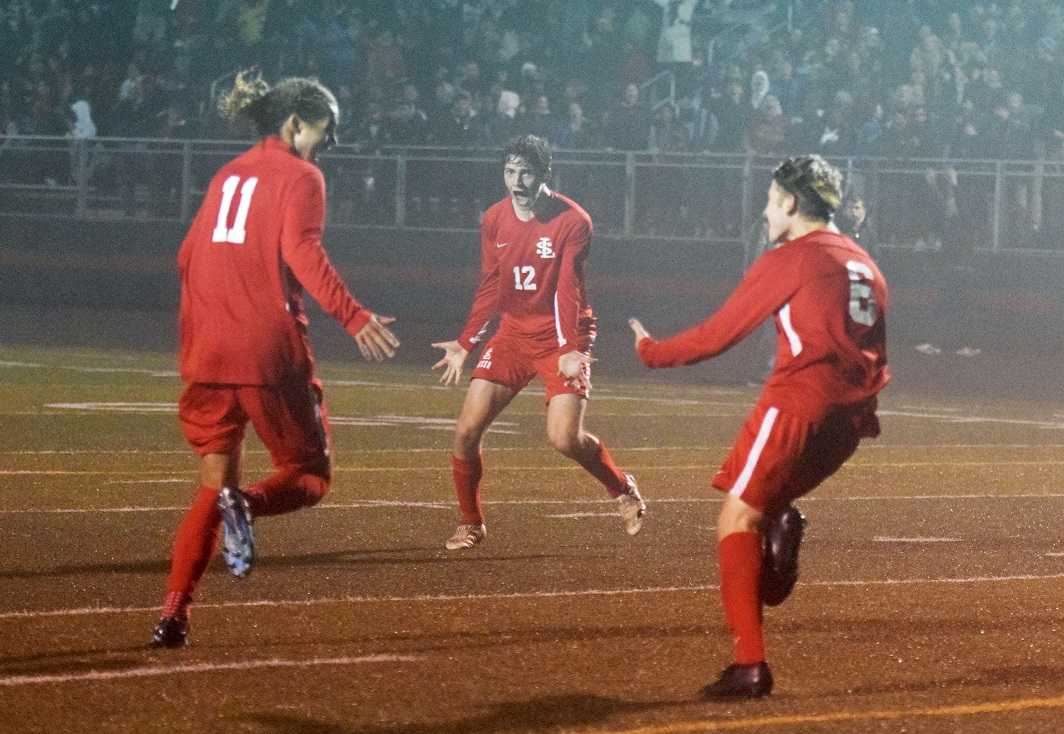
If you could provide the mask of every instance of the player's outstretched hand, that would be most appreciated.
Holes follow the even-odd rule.
[[[468,355],[468,351],[456,340],[432,343],[432,347],[444,350],[445,354],[438,362],[433,365],[432,369],[445,368],[439,382],[444,385],[457,385],[461,377],[464,363]]]
[[[578,351],[571,351],[559,356],[558,374],[562,376],[568,386],[590,392],[591,385],[590,380],[590,364],[596,360],[588,354]]]
[[[395,317],[373,314],[370,319],[354,337],[363,358],[369,361],[381,361],[393,357],[400,343],[398,339],[387,326],[395,322]]]
[[[631,318],[627,321],[634,334],[634,345],[637,351],[638,350],[639,342],[645,338],[651,338],[651,335],[647,331],[639,320],[635,318]]]

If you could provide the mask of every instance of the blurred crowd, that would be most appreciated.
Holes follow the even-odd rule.
[[[968,1],[960,0],[844,0],[759,2],[746,0],[216,0],[0,0],[0,119],[7,134],[214,138],[230,136],[212,109],[211,97],[239,67],[258,66],[268,79],[294,74],[319,77],[337,92],[343,107],[342,141],[373,149],[388,145],[493,146],[518,132],[540,133],[560,149],[750,152],[768,155],[794,150],[844,156],[1060,159],[1064,138],[1064,10],[1057,0]],[[649,98],[646,82],[661,71],[672,71],[676,91],[664,103]]]

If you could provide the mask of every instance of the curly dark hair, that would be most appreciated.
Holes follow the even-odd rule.
[[[219,98],[218,107],[222,115],[228,119],[245,116],[251,120],[260,135],[274,135],[293,112],[306,122],[317,122],[331,117],[334,127],[339,124],[339,111],[336,99],[331,91],[315,79],[292,77],[284,79],[271,88],[256,70],[238,72],[231,90]]]
[[[812,219],[830,221],[841,204],[842,198],[842,174],[837,168],[818,155],[813,154],[786,159],[773,171],[773,179],[779,188],[796,198],[799,213]]]
[[[503,164],[514,158],[522,158],[537,174],[542,180],[547,181],[551,178],[552,155],[549,143],[543,138],[533,135],[523,135],[512,138],[503,151]]]

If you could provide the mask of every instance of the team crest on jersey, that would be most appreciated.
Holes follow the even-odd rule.
[[[492,355],[493,347],[490,347],[484,351],[477,365],[477,368],[482,369],[490,369],[492,364]]]
[[[553,243],[549,237],[544,236],[539,238],[538,242],[536,244],[537,255],[542,259],[551,259],[557,257],[553,249]]]

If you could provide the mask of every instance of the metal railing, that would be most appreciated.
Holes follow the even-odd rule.
[[[1064,248],[1044,233],[1064,231],[1064,161],[1026,161],[857,158],[834,161],[844,169],[848,187],[856,188],[865,198],[874,230],[865,239],[875,247],[1062,255]],[[0,140],[0,216],[56,217],[90,221],[131,219],[188,222],[200,204],[206,184],[221,165],[248,147],[248,141],[227,141],[99,138],[79,142],[64,138],[13,136]],[[710,244],[748,246],[745,233],[756,230],[775,158],[713,154],[675,155],[597,151],[559,151],[554,155],[555,187],[573,197],[592,213],[597,233],[632,239],[687,240]],[[328,182],[330,227],[476,230],[482,210],[503,196],[498,150],[443,148],[388,148],[373,152],[340,145],[319,161]]]

